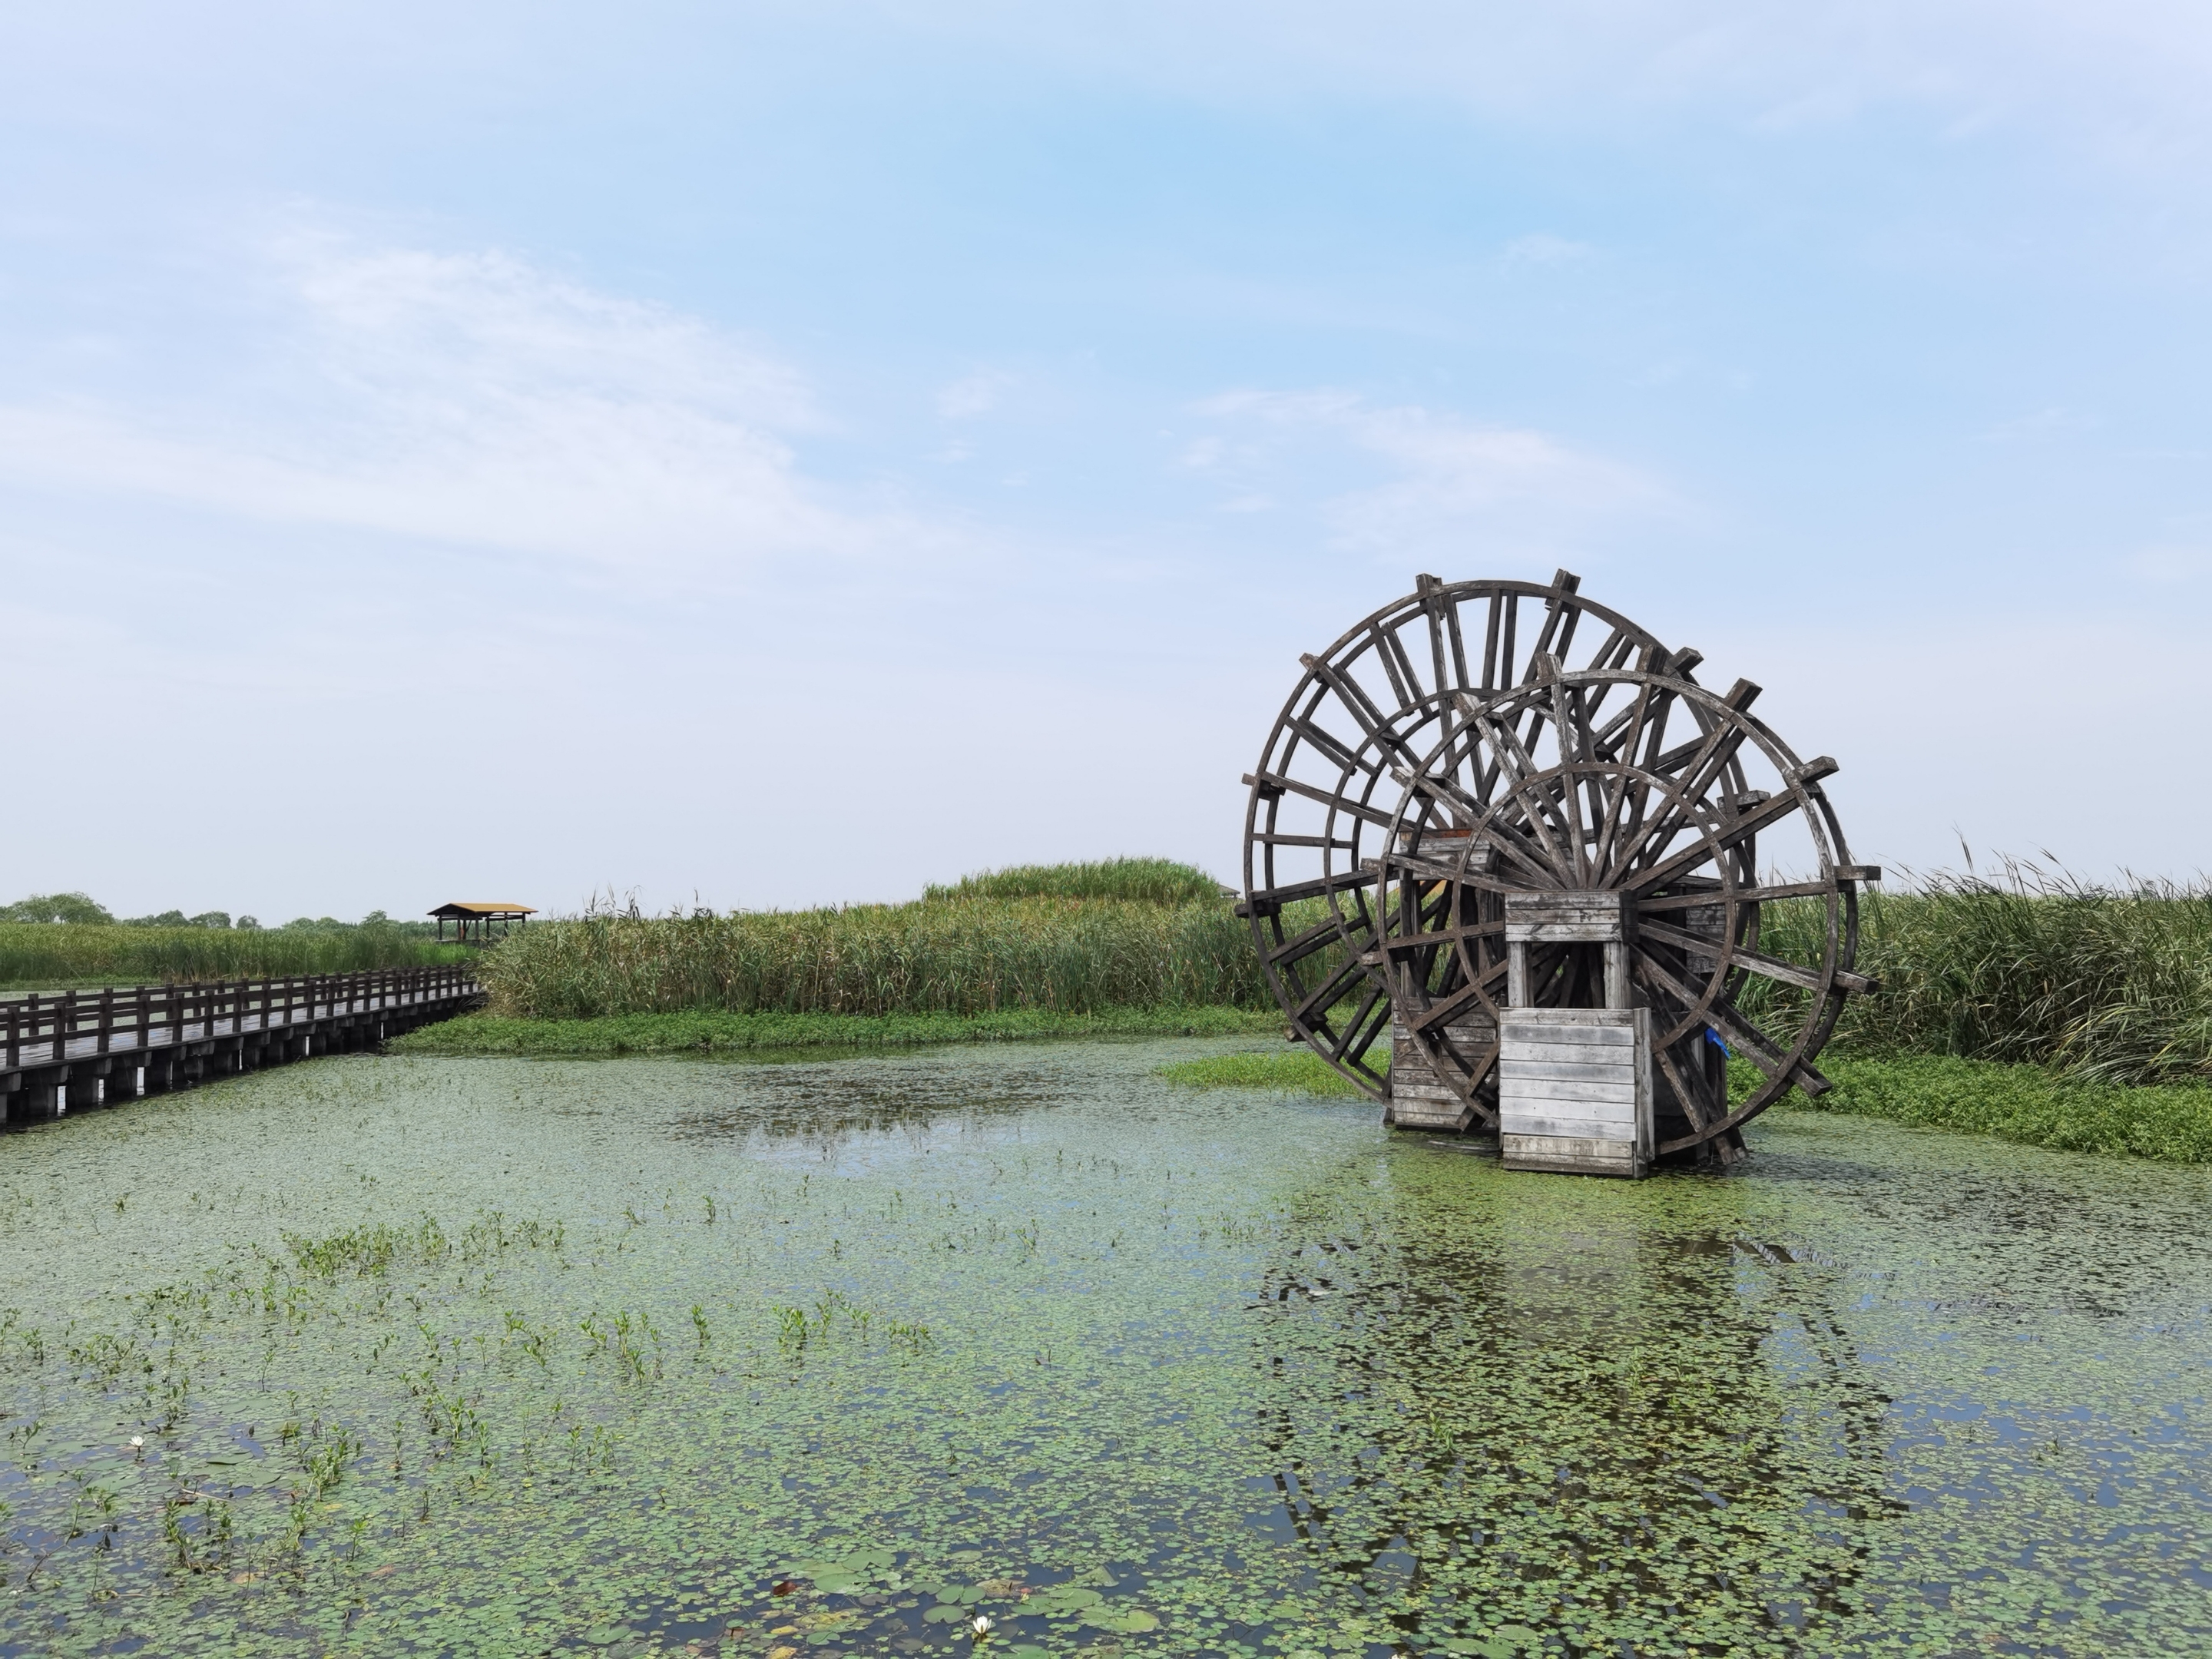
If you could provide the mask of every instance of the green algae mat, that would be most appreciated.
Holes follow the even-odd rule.
[[[1383,1131],[1366,1105],[1249,1090],[1180,1090],[1156,1070],[1237,1046],[1206,1040],[998,1048],[788,1063],[344,1058],[315,1061],[9,1137],[0,1180],[0,1501],[6,1504],[0,1655],[1942,1655],[2212,1652],[2212,1566],[2206,1555],[2212,1172],[2063,1154],[1809,1113],[1763,1119],[1747,1173],[1627,1184],[1504,1173],[1487,1158]]]

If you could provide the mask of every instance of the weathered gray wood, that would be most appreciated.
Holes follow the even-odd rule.
[[[1629,1065],[1628,1056],[1633,1043],[1559,1042],[1548,1041],[1539,1042],[1523,1041],[1516,1044],[1516,1053],[1520,1060],[1533,1065],[1579,1065],[1603,1063],[1602,1056],[1619,1055],[1618,1064]]]
[[[1516,1134],[1594,1139],[1634,1147],[1638,1140],[1636,1124],[1627,1118],[1611,1120],[1577,1113],[1572,1115],[1559,1116],[1534,1114],[1517,1115],[1511,1120]]]
[[[1536,1009],[1509,1008],[1503,1016],[1508,1024],[1525,1022],[1532,1026],[1539,1024],[1547,1030],[1562,1032],[1576,1027],[1619,1030],[1629,1024],[1620,1018],[1626,1011],[1587,1007],[1561,1007]]]
[[[1637,1102],[1638,1088],[1632,1067],[1608,1071],[1585,1067],[1573,1068],[1577,1075],[1563,1075],[1555,1068],[1500,1066],[1500,1086],[1505,1094],[1516,1100],[1615,1102],[1632,1108]]]
[[[1516,1133],[1500,1135],[1501,1151],[1506,1168],[1528,1171],[1604,1175],[1634,1177],[1644,1172],[1632,1146],[1588,1138]]]

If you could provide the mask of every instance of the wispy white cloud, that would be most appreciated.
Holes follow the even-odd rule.
[[[1353,11],[1325,0],[1225,0],[1200,9],[1162,2],[1037,8],[1001,0],[869,0],[866,9],[896,13],[912,27],[1025,42],[1098,70],[1142,77],[1215,99],[1310,99],[1316,91],[1439,99],[1552,129],[1618,126],[1686,109],[1768,132],[1836,124],[1884,105],[1927,111],[1954,137],[2002,126],[2082,143],[2130,162],[2200,154],[2211,137],[2212,11],[2182,0],[1819,0],[1783,6],[1756,0],[1571,0],[1536,9],[1498,0],[1379,0]]]
[[[2212,575],[2212,540],[2193,544],[2160,543],[2140,550],[2127,562],[2138,575],[2160,584],[2188,584]]]
[[[978,371],[949,383],[939,392],[937,402],[939,416],[949,421],[972,419],[996,408],[1004,392],[1013,383],[1011,376],[999,371]]]
[[[1508,264],[1543,265],[1565,263],[1584,258],[1594,251],[1588,244],[1544,233],[1535,233],[1516,238],[1506,245],[1504,256]]]
[[[157,497],[262,520],[329,526],[638,569],[740,575],[793,555],[864,556],[874,547],[934,532],[840,507],[802,477],[790,439],[823,424],[799,377],[769,355],[678,313],[605,295],[499,254],[364,247],[321,234],[301,234],[260,250],[249,274],[270,306],[246,385],[121,410],[81,398],[0,405],[0,471],[40,489]]]
[[[1294,392],[1239,392],[1209,399],[1197,411],[1239,432],[1237,443],[1195,442],[1189,453],[1210,467],[1243,476],[1267,464],[1272,435],[1288,443],[1320,438],[1356,453],[1385,477],[1328,494],[1321,507],[1340,546],[1394,556],[1460,538],[1471,532],[1530,549],[1565,545],[1610,520],[1676,510],[1673,498],[1662,483],[1634,467],[1575,447],[1550,434],[1529,428],[1485,424],[1419,405],[1378,405],[1355,393],[1335,389]]]

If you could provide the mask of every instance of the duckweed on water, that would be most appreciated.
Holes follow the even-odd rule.
[[[1814,1114],[1762,1121],[1748,1175],[1624,1184],[1524,1175],[1378,1127],[1368,1104],[1171,1090],[1153,1072],[1222,1047],[1195,1041],[962,1050],[793,1065],[343,1059],[283,1069],[10,1138],[0,1203],[6,1576],[0,1650],[10,1654],[1851,1654],[2212,1651],[2205,1546],[2207,1173],[2111,1164]]]

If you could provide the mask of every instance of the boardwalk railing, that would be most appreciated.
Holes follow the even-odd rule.
[[[0,1000],[0,1084],[10,1122],[52,1117],[66,1110],[200,1081],[204,1077],[381,1041],[387,1035],[459,1012],[481,998],[472,967],[448,965],[258,981],[143,987]]]

